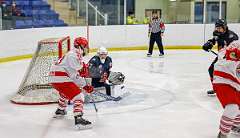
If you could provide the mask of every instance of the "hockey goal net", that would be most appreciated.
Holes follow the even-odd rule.
[[[59,96],[57,92],[47,83],[49,83],[49,79],[48,75],[50,70],[51,65],[56,62],[60,58],[68,51],[70,50],[70,38],[68,37],[64,37],[62,38],[51,38],[42,40],[38,42],[38,46],[33,56],[29,66],[22,81],[16,94],[11,98],[11,102],[18,104],[35,105],[39,104],[43,104],[56,103],[58,100]]]

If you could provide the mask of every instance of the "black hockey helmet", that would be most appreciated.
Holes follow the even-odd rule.
[[[215,27],[221,27],[226,28],[227,26],[227,22],[223,19],[217,19],[217,21],[215,23]]]

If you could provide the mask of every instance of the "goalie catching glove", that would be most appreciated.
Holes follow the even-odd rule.
[[[123,84],[124,80],[125,80],[125,76],[120,72],[110,72],[108,79],[110,83],[114,84],[115,85],[119,85]]]

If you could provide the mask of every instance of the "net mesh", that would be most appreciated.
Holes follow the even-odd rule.
[[[66,37],[62,38],[52,38],[43,40],[38,43],[38,46],[36,51],[34,55],[23,80],[17,92],[11,99],[12,103],[23,104],[43,104],[56,103],[58,100],[59,96],[56,90],[51,87],[51,86],[47,84],[49,83],[49,79],[48,75],[50,70],[51,65],[56,62],[60,58],[70,49],[70,39],[69,37]]]
[[[20,86],[16,94],[11,98],[11,102],[18,104],[29,105],[39,105],[44,104],[57,103],[59,98],[59,96],[58,92],[49,85],[50,80],[49,79],[48,75],[50,71],[51,65],[56,62],[67,52],[70,50],[70,40],[69,36],[64,38],[55,38],[45,39],[39,42],[38,45],[37,49],[33,56],[29,66]],[[105,97],[101,97],[96,95],[92,95],[93,97],[88,96],[90,95],[85,95],[85,103],[93,102],[92,99],[93,98],[95,103],[96,102],[106,101]],[[105,91],[105,87],[100,89],[104,89]],[[95,90],[99,91],[98,89]]]

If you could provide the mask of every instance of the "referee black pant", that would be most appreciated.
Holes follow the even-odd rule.
[[[152,54],[154,45],[155,41],[156,42],[158,46],[160,54],[163,54],[164,56],[164,53],[162,41],[161,32],[157,32],[159,33],[151,33],[150,38],[149,48],[148,53],[151,54]]]

